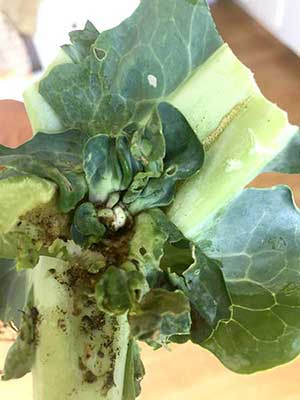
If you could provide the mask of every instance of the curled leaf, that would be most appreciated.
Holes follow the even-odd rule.
[[[72,230],[73,236],[73,240],[78,244],[87,244],[96,243],[105,235],[106,229],[104,225],[100,223],[95,206],[91,203],[87,202],[82,204],[77,208],[75,212]]]
[[[86,135],[76,131],[68,131],[63,133],[50,135],[51,134],[38,133],[29,141],[15,149],[2,146],[0,146],[0,165],[10,168],[23,174],[30,174],[51,180],[57,184],[59,188],[59,196],[58,203],[61,211],[66,213],[73,209],[76,205],[84,196],[87,190],[86,184],[82,169],[82,147],[86,140]]]
[[[126,271],[111,265],[104,273],[96,286],[95,294],[98,307],[105,312],[117,315],[122,315],[131,309],[135,308],[140,296],[140,292],[144,290],[145,282],[143,274],[137,271]]]
[[[176,291],[172,292],[162,289],[151,289],[144,297],[140,305],[140,309],[135,313],[130,313],[129,317],[129,321],[131,328],[132,335],[137,338],[143,340],[149,340],[152,344],[160,345],[168,343],[170,339],[173,335],[184,335],[189,333],[191,324],[190,317],[190,308],[189,301],[181,291]]]

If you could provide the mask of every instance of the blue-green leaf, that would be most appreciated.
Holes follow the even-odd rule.
[[[130,313],[129,320],[133,336],[141,340],[149,340],[152,346],[160,346],[168,343],[173,335],[184,335],[189,334],[191,325],[190,312],[190,305],[188,300],[182,291],[170,291],[162,289],[151,289],[144,297],[140,305],[140,309],[134,313]]]
[[[193,326],[191,334],[191,339],[197,343],[201,343],[211,335],[214,330],[218,327],[220,321],[228,321],[232,315],[230,309],[231,303],[225,283],[220,263],[205,256],[198,247],[193,247],[193,256],[194,260],[188,268],[183,272],[181,276],[175,273],[171,273],[170,277],[173,284],[178,286],[185,294],[189,299],[193,307]],[[199,319],[201,323],[200,331],[198,328]],[[174,258],[175,266],[178,261]],[[170,265],[171,270],[175,268]]]
[[[82,245],[96,243],[105,235],[106,229],[104,225],[100,223],[95,206],[92,203],[86,202],[80,205],[76,210],[74,215],[73,228],[72,226],[73,239],[76,243]]]
[[[160,228],[153,216],[149,212],[144,212],[135,217],[135,232],[133,237],[130,242],[129,259],[138,265],[141,272],[142,272],[151,288],[158,287],[163,272],[160,267],[160,263],[164,253],[164,246],[168,239],[168,234],[164,230]]]
[[[161,103],[158,108],[161,125],[156,127],[162,131],[165,146],[164,151],[163,168],[164,170],[160,177],[155,174],[160,171],[154,169],[154,176],[150,173],[141,173],[136,176],[132,186],[124,197],[124,201],[132,214],[136,214],[143,210],[158,207],[164,207],[170,204],[174,197],[177,180],[185,179],[192,176],[202,167],[204,160],[204,152],[203,147],[192,129],[183,115],[178,110],[168,103]]]
[[[300,225],[300,214],[293,204],[292,194],[289,188],[282,186],[267,190],[247,189],[230,206],[219,213],[211,226],[203,230],[199,244],[208,256],[218,259],[222,263],[225,280],[232,302],[233,315],[230,321],[221,323],[213,335],[203,345],[217,355],[228,368],[241,373],[249,373],[273,367],[291,360],[300,353],[300,242],[298,236]]]
[[[63,50],[67,53],[74,63],[78,63],[84,60],[90,53],[91,47],[94,43],[99,35],[99,31],[95,27],[90,21],[87,21],[83,30],[77,30],[70,32],[69,36],[70,36],[71,45],[66,45],[62,46]]]
[[[67,212],[74,208],[77,203],[83,198],[87,190],[86,184],[82,168],[82,149],[84,144],[87,139],[86,135],[77,131],[69,131],[56,135],[52,135],[39,133],[29,141],[15,149],[0,145],[0,165],[13,169],[21,173],[31,174],[51,180],[57,184],[60,190],[59,199],[59,206],[62,212]]]
[[[105,134],[101,134],[89,139],[84,149],[84,163],[83,165],[89,188],[89,196],[91,201],[95,203],[104,203],[112,193],[127,189],[130,184],[137,169],[138,165],[131,155],[128,138],[124,135],[113,137]]]
[[[125,271],[125,270],[111,265],[104,273],[96,286],[95,294],[98,307],[103,311],[116,315],[121,315],[136,307],[141,293],[142,293],[146,284],[144,276],[142,273],[134,270],[130,271]]]
[[[162,173],[163,169],[163,160],[165,156],[166,149],[165,148],[165,139],[163,133],[160,117],[156,111],[154,111],[151,116],[149,120],[144,127],[137,129],[132,138],[131,149],[132,154],[134,158],[140,162],[144,166],[144,171],[152,173],[152,176],[158,176]]]
[[[120,132],[132,121],[138,121],[151,112],[154,106],[171,93],[184,81],[190,77],[194,70],[209,58],[223,43],[218,33],[205,0],[190,1],[186,0],[143,0],[134,14],[117,27],[100,34],[93,45],[93,50],[90,55],[77,64],[68,64],[56,66],[40,83],[39,88],[41,94],[53,109],[65,128],[74,128],[86,131],[92,136],[101,132]],[[86,40],[86,30],[81,33],[76,33],[76,43]],[[83,54],[86,55],[94,38],[93,33],[84,48]],[[75,50],[76,63],[78,60],[78,44]]]
[[[202,145],[191,127],[183,115],[174,107],[167,103],[160,103],[158,107],[160,117],[162,125],[163,134],[165,139],[166,147],[166,155],[164,161],[164,167],[167,175],[177,179],[185,179],[196,173],[201,167],[204,161],[204,150]]]

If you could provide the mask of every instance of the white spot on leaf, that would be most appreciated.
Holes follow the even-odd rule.
[[[155,88],[156,88],[158,83],[157,78],[157,77],[151,74],[150,73],[147,77],[149,85]]]

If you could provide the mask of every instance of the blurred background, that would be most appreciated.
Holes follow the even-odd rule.
[[[16,145],[31,135],[31,131],[22,102],[22,92],[30,81],[37,79],[44,69],[55,56],[60,45],[68,42],[68,31],[76,29],[81,29],[87,19],[91,20],[100,31],[112,27],[131,14],[140,0],[0,0],[0,142],[9,145]],[[257,82],[266,96],[288,112],[292,123],[300,125],[300,0],[221,0],[210,1],[218,29],[240,59],[254,71]],[[224,400],[300,400],[299,378],[300,372],[300,361],[267,372],[249,376],[239,376],[227,370],[210,354],[204,350],[190,345],[183,345],[172,348],[172,353],[165,350],[155,352],[143,347],[143,357],[147,371],[143,386],[142,400],[210,400],[220,398]],[[32,400],[31,377],[27,376],[20,381],[4,383],[0,383],[0,398],[6,400]],[[0,324],[0,371],[3,364],[5,354],[14,337],[14,333]],[[260,179],[256,184],[262,186],[271,185],[280,178],[269,176]]]

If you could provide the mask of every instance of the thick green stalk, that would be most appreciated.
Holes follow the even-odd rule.
[[[33,368],[34,400],[96,400],[121,400],[122,398],[129,333],[128,323],[125,316],[113,317],[99,311],[95,306],[93,298],[86,296],[86,287],[84,287],[84,274],[77,276],[74,268],[70,271],[68,264],[54,258],[41,257],[40,263],[34,270],[33,286],[34,290],[34,304],[38,312],[36,354]]]
[[[257,176],[267,163],[275,157],[286,145],[298,129],[289,124],[287,114],[264,97],[259,90],[254,80],[252,72],[238,60],[227,45],[224,45],[200,67],[196,70],[193,76],[181,86],[170,96],[169,101],[183,112],[204,145],[206,152],[204,165],[198,174],[183,183],[178,190],[175,200],[167,213],[171,219],[189,239],[197,241],[203,227],[211,222],[215,214],[236,197],[251,180]]]
[[[180,110],[185,116],[201,141],[203,141],[213,133],[222,129],[231,122],[246,104],[248,99],[261,93],[255,81],[253,74],[233,53],[228,44],[224,44],[203,64],[199,66],[189,78],[185,81],[169,96],[167,100]]]
[[[29,119],[34,133],[41,132],[59,132],[64,128],[55,113],[48,104],[39,93],[39,80],[28,87],[24,93],[24,102]],[[49,66],[43,74],[43,78],[57,65],[71,62],[70,58],[67,55],[63,50],[60,50],[57,55],[55,59]]]

